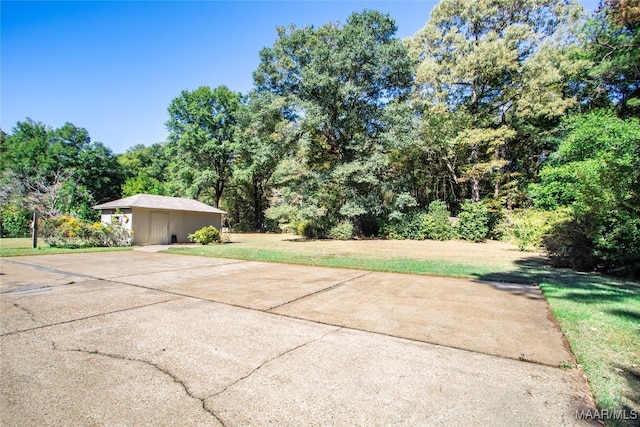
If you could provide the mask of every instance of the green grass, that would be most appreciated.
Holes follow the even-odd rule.
[[[591,275],[566,274],[558,280],[551,280],[541,283],[541,287],[557,320],[579,363],[586,373],[595,398],[601,408],[610,410],[635,409],[640,415],[640,283]]]
[[[579,364],[586,374],[593,394],[599,408],[614,411],[626,410],[628,415],[632,409],[640,416],[640,282],[595,274],[555,268],[525,261],[521,262],[518,270],[502,275],[490,275],[486,278],[497,280],[504,278],[525,283],[538,283],[547,300],[552,311]],[[616,426],[637,425],[638,420],[609,420],[606,425]]]
[[[164,252],[180,254],[270,262],[305,265],[357,269],[371,271],[434,275],[441,276],[463,278],[478,278],[491,273],[502,271],[496,267],[459,263],[443,260],[423,260],[412,258],[398,257],[383,259],[358,256],[304,253],[272,249],[239,247],[232,245],[212,245],[196,247],[170,249]]]
[[[38,247],[34,249],[30,238],[2,238],[0,241],[0,257],[9,257],[33,255],[68,254],[69,253],[94,252],[117,251],[131,250],[131,247],[100,247],[78,248],[66,248],[52,247],[40,240],[38,242]]]
[[[512,267],[487,263],[483,265],[462,263],[449,260],[418,259],[407,256],[377,258],[365,253],[334,255],[317,252],[259,248],[232,244],[173,249],[171,253],[272,262],[369,270],[522,283],[535,283],[540,286],[577,360],[587,375],[591,389],[600,409],[606,409],[612,412],[626,409],[640,412],[640,282],[553,268],[538,259],[523,259],[514,263]],[[608,425],[633,425],[620,421],[609,421]]]

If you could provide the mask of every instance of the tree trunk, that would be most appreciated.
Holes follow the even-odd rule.
[[[471,177],[472,189],[471,188],[472,198],[472,202],[478,202],[480,199],[480,187],[479,178],[477,174],[476,174],[474,170]],[[472,149],[470,161],[473,166],[473,169],[475,169],[475,166],[478,162],[478,153],[479,149],[478,144],[472,144]]]
[[[253,182],[253,196],[254,218],[254,227],[256,231],[261,231],[263,225],[262,222],[262,192],[263,194],[261,187],[260,182]]]
[[[479,180],[477,176],[473,176],[472,179],[472,201],[477,203],[480,199],[480,191]]]

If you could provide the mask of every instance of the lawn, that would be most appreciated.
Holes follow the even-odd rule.
[[[513,245],[501,242],[488,242],[480,244],[458,241],[396,241],[374,240],[346,241],[304,241],[289,235],[234,234],[229,244],[170,249],[171,253],[262,261],[349,268],[369,270],[524,283],[535,283],[540,286],[580,366],[585,372],[599,408],[614,411],[626,410],[627,416],[633,410],[640,414],[640,282],[552,268],[542,255],[518,251]],[[611,421],[607,425],[636,425],[638,419],[625,422]]]
[[[101,247],[79,248],[67,248],[51,247],[43,241],[39,239],[37,248],[32,248],[32,242],[31,238],[0,238],[0,257],[8,257],[32,255],[38,255],[61,254],[70,253],[91,252],[114,251],[131,250],[131,247]]]

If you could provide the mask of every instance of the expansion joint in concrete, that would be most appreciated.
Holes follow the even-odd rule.
[[[362,277],[363,277],[373,273],[369,271],[364,273],[335,284],[333,285],[305,295],[277,305],[266,310],[266,312],[277,309],[281,307],[303,299],[317,295],[329,291],[353,281]]]
[[[0,334],[0,337],[8,336],[26,332],[30,332],[55,326],[72,323],[89,319],[96,318],[112,314],[130,311],[138,309],[170,302],[181,298],[174,298],[137,306],[106,312],[84,317],[71,319],[59,322],[34,327]],[[20,306],[14,302],[13,305],[31,315],[32,319],[37,322],[33,317],[33,314],[29,312],[26,308]]]

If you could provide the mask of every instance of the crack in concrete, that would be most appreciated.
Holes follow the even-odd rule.
[[[469,349],[462,347],[440,343],[434,341],[417,339],[389,333],[351,326],[332,323],[324,321],[287,314],[274,312],[276,308],[307,297],[313,295],[330,290],[341,285],[374,272],[368,271],[363,274],[315,292],[294,299],[288,302],[266,309],[261,309],[214,299],[196,296],[189,294],[143,285],[117,281],[109,278],[106,279],[94,278],[96,280],[103,280],[118,284],[150,290],[186,298],[190,298],[263,313],[322,325],[335,327],[395,338],[408,341],[426,344],[494,357],[561,369],[565,369],[558,365],[519,358],[492,353]],[[104,313],[84,318],[68,320],[60,323],[1,334],[0,337],[30,331],[60,324],[69,323],[76,321],[132,309],[144,307],[140,306],[108,313]],[[238,262],[219,264],[217,265],[226,265],[238,263],[254,262],[252,261],[238,261]],[[168,271],[176,271],[200,267],[190,267],[181,269],[167,270]],[[19,264],[30,266],[30,264],[21,262],[9,261]],[[152,305],[172,301],[174,300],[169,300],[151,304]]]
[[[71,319],[63,321],[20,330],[0,334],[0,337],[8,336],[20,333],[35,331],[42,329],[89,319],[96,318],[102,316],[123,312],[165,303],[175,301],[182,298],[175,298],[151,303],[112,311],[100,313],[93,315],[79,318]],[[14,305],[18,305],[15,302]],[[37,321],[35,322],[42,323]],[[23,308],[25,311],[27,310]]]
[[[12,305],[17,308],[26,313],[30,320],[36,323],[42,323],[36,319],[34,313],[30,310],[25,307],[22,306],[16,302],[12,302],[14,303]]]
[[[205,401],[206,398],[201,398],[197,396],[188,388],[187,384],[176,375],[169,370],[162,367],[151,361],[126,356],[122,355],[104,352],[97,349],[93,350],[87,350],[79,348],[62,348],[54,340],[45,340],[50,342],[54,350],[66,352],[75,352],[101,356],[119,360],[142,363],[152,367],[171,378],[175,383],[179,384],[188,396],[193,399],[200,401],[203,410],[208,413],[213,417],[224,427],[225,425],[218,415],[207,407]]]
[[[313,339],[298,345],[279,354],[271,358],[265,360],[259,365],[250,371],[250,372],[234,381],[226,386],[220,391],[214,393],[210,395],[205,398],[206,399],[220,395],[226,392],[230,388],[251,376],[258,371],[263,367],[268,364],[282,357],[299,349],[315,342],[320,341],[330,334],[336,333],[345,328],[340,327],[334,330],[329,331],[324,334],[318,338]]]

